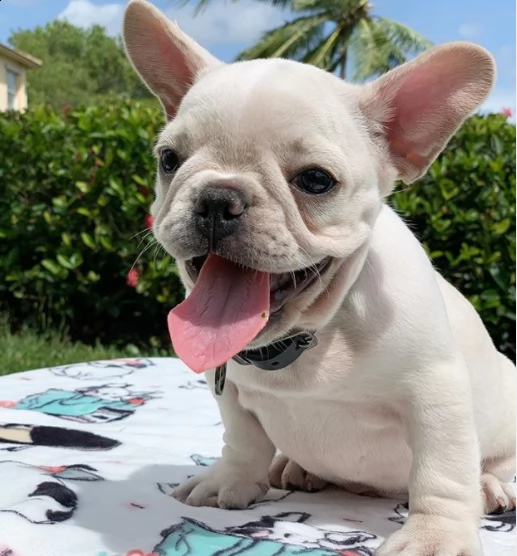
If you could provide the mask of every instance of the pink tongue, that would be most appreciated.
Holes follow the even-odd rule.
[[[175,352],[188,367],[197,373],[212,369],[228,361],[245,347],[266,326],[269,316],[270,289],[269,274],[248,269],[244,269],[219,256],[211,255],[204,264],[194,288],[186,300],[171,311],[168,316],[168,328]]]

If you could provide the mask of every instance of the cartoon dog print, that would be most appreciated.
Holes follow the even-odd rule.
[[[153,552],[160,556],[171,556],[179,554],[183,556],[211,556],[215,553],[219,556],[233,556],[238,554],[248,556],[371,556],[372,550],[363,544],[376,538],[375,534],[359,531],[327,531],[318,527],[311,527],[305,523],[311,516],[304,512],[286,512],[273,516],[262,517],[257,521],[238,526],[227,527],[221,530],[212,529],[205,524],[191,518],[184,517],[180,523],[162,532],[163,539],[155,548]]]
[[[409,507],[408,502],[402,503],[397,504],[394,510],[395,516],[388,517],[389,520],[398,524],[403,525],[408,517]]]
[[[190,380],[186,382],[186,383],[179,386],[180,389],[189,389],[187,390],[196,389],[208,389],[208,385],[205,379],[198,379],[198,380],[190,381]]]
[[[37,411],[63,419],[84,423],[103,423],[116,421],[126,418],[134,413],[138,407],[142,406],[148,401],[157,397],[160,392],[138,392],[132,391],[132,386],[128,384],[105,384],[97,386],[90,386],[72,390],[65,390],[58,388],[52,388],[40,393],[32,394],[13,404],[9,407],[16,409]]]
[[[491,532],[513,532],[516,527],[516,511],[512,509],[512,511],[484,516],[481,523],[481,529]]]
[[[98,474],[96,469],[87,465],[77,465],[53,467],[35,466],[16,461],[5,460],[0,462],[0,513],[12,513],[34,524],[53,524],[62,522],[71,518],[77,507],[77,494],[63,481],[96,481],[103,480]]]
[[[117,378],[121,378],[132,374],[134,371],[156,365],[151,359],[143,358],[131,358],[127,359],[117,359],[101,361],[95,361],[50,368],[48,369],[53,375],[85,381],[90,380],[109,380]]]

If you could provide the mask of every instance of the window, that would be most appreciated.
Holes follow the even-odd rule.
[[[18,74],[10,69],[6,69],[7,79],[7,106],[8,110],[15,110],[17,107],[18,80]]]

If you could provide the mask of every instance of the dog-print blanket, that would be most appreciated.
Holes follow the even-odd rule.
[[[188,507],[168,495],[179,482],[211,465],[221,452],[223,428],[216,405],[202,376],[195,375],[175,358],[100,361],[32,371],[0,378],[0,556],[344,556],[370,556],[384,538],[402,526],[408,514],[406,501],[361,497],[334,490],[311,494],[272,490],[264,500],[243,511]],[[481,524],[481,536],[486,556],[509,556],[515,553],[515,512],[485,517]]]

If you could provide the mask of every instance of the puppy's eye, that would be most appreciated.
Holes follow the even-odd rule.
[[[174,172],[179,166],[179,159],[177,155],[173,150],[169,149],[164,149],[160,155],[160,163],[162,168],[165,173],[169,174]]]
[[[337,182],[326,172],[318,168],[311,168],[300,173],[293,181],[296,186],[307,193],[312,194],[320,194],[325,193],[331,189]]]

